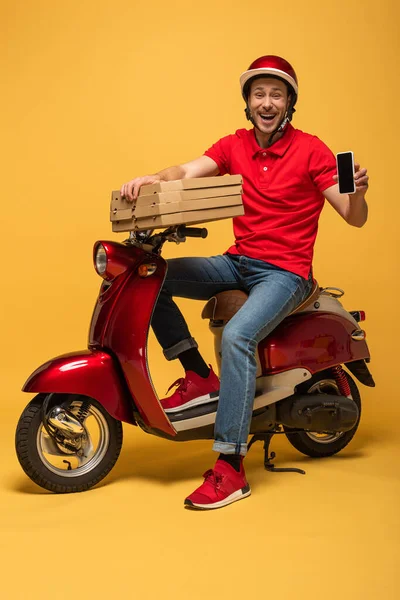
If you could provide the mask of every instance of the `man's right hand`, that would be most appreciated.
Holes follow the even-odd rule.
[[[156,183],[162,181],[169,181],[187,178],[193,178],[211,176],[217,176],[219,172],[218,164],[208,156],[204,155],[196,159],[185,164],[169,167],[155,174],[136,178],[122,185],[121,190],[121,196],[126,198],[129,201],[136,201],[140,190],[141,186]]]
[[[156,183],[161,181],[159,174],[154,174],[135,178],[128,182],[122,185],[120,190],[121,196],[126,198],[129,201],[136,201],[140,190],[141,186]]]

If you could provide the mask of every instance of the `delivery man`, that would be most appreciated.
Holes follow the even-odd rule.
[[[277,56],[264,56],[254,61],[240,77],[242,95],[246,105],[246,116],[253,126],[250,130],[242,129],[219,140],[200,157],[187,163],[165,169],[155,174],[135,178],[121,186],[121,195],[134,202],[142,185],[163,181],[229,174],[241,174],[243,178],[243,201],[245,215],[233,219],[235,242],[223,255],[206,258],[181,258],[169,260],[166,280],[154,312],[152,326],[168,360],[179,358],[186,375],[176,382],[177,389],[161,402],[168,415],[219,397],[213,449],[220,454],[214,466],[204,474],[204,482],[184,500],[186,506],[201,509],[219,508],[251,495],[243,465],[243,458],[246,454],[256,383],[256,351],[258,342],[266,336],[309,295],[312,285],[311,267],[319,216],[326,199],[349,224],[359,228],[365,224],[368,211],[365,196],[368,185],[367,170],[356,165],[355,181],[356,192],[351,195],[338,193],[335,157],[326,145],[316,137],[294,128],[291,122],[298,96],[298,81],[295,71],[287,61]],[[203,359],[173,296],[206,300],[218,292],[240,288],[249,294],[248,300],[225,326],[222,339],[221,381]]]

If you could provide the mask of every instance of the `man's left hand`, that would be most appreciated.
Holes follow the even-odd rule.
[[[369,177],[367,173],[367,169],[362,167],[362,170],[357,162],[355,165],[355,173],[354,178],[356,189],[355,193],[350,195],[351,196],[361,197],[364,198],[369,185]],[[332,178],[337,182],[338,180],[338,176],[336,175]]]

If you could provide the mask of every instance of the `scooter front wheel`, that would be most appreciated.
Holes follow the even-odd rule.
[[[23,412],[18,423],[16,433],[16,451],[21,466],[30,479],[45,489],[58,493],[65,493],[85,491],[100,482],[111,470],[119,456],[123,439],[122,424],[114,418],[94,399],[79,395],[53,394],[49,395],[39,394],[27,406]],[[45,415],[42,407],[46,406]]]

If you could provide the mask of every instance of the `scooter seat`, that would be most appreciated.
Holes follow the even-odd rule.
[[[243,305],[246,301],[248,297],[248,294],[240,290],[229,290],[231,291],[222,292],[210,298],[204,307],[201,315],[203,319],[210,319],[214,321],[221,321],[226,322],[230,320]],[[312,289],[308,297],[293,310],[288,316],[302,311],[314,302],[316,301],[320,294],[320,288],[317,281],[314,278]]]

